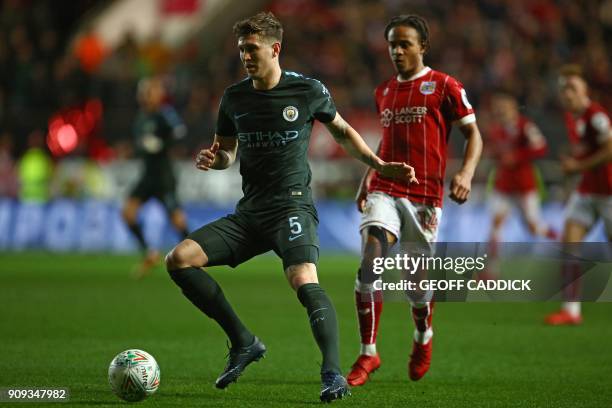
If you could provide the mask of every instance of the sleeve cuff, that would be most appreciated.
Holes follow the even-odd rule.
[[[453,122],[453,124],[460,126],[463,126],[472,123],[476,122],[476,117],[474,113],[470,114],[469,114]]]

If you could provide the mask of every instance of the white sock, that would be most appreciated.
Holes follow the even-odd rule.
[[[581,302],[577,302],[573,301],[575,302],[564,302],[562,306],[563,311],[564,310],[572,316],[577,317],[581,315]]]
[[[363,294],[370,294],[374,292],[375,292],[374,285],[374,283],[363,283],[357,278],[355,282],[355,291],[360,293]]]
[[[376,356],[377,352],[375,343],[371,343],[373,344],[361,344],[360,349],[360,354],[363,355],[372,356]]]
[[[415,329],[414,334],[414,339],[417,343],[422,344],[426,344],[430,341],[433,336],[433,331],[431,327],[424,332],[421,332]]]

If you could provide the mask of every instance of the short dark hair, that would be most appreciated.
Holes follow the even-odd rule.
[[[393,17],[390,21],[385,28],[384,36],[387,41],[390,30],[398,26],[406,26],[414,28],[418,32],[421,42],[422,47],[426,50],[429,48],[429,29],[427,21],[422,17],[418,15],[412,14],[406,14]]]
[[[561,66],[559,70],[559,75],[564,77],[575,76],[579,77],[585,80],[584,71],[582,67],[578,64],[566,64],[562,66]]]
[[[265,38],[271,38],[279,42],[282,42],[283,32],[283,26],[273,13],[269,12],[260,12],[260,13],[235,23],[233,27],[233,31],[237,38],[255,34]]]
[[[491,89],[490,95],[494,97],[498,97],[508,99],[517,99],[517,97],[514,92],[507,87],[499,86],[501,87],[495,87]]]

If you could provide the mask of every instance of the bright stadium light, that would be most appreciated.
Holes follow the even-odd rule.
[[[64,153],[69,153],[75,149],[78,142],[78,138],[77,133],[74,128],[71,124],[65,124],[59,128],[56,134],[57,140],[60,147]]]

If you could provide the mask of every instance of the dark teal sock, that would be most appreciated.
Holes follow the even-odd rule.
[[[184,230],[179,231],[179,233],[181,236],[181,237],[183,240],[186,239],[189,234],[189,231],[186,229],[182,229]]]
[[[129,229],[137,240],[139,246],[141,250],[141,251],[145,251],[148,249],[147,246],[140,224],[136,223],[132,225],[128,225]]]
[[[254,336],[242,323],[225,297],[222,290],[218,284],[210,275],[200,268],[191,267],[168,271],[171,277],[177,285],[181,288],[184,295],[197,307],[204,313],[218,323],[228,336],[232,344],[232,347],[239,347],[248,346],[252,344],[254,340]]]
[[[323,359],[321,370],[323,372],[331,371],[340,374],[338,328],[336,313],[333,305],[323,289],[316,283],[303,284],[298,290],[297,293],[298,298],[307,311],[313,335],[321,351]]]

